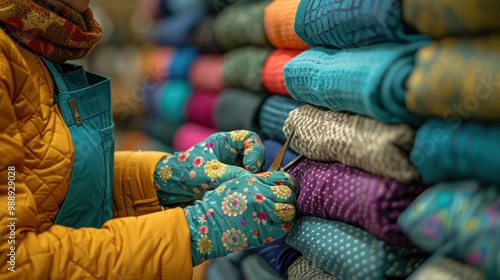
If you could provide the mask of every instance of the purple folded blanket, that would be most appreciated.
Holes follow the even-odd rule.
[[[363,228],[379,239],[391,245],[408,246],[413,246],[397,224],[397,220],[400,215],[418,195],[425,190],[425,186],[411,185],[405,185],[395,180],[371,174],[356,168],[347,166],[336,162],[322,162],[314,161],[304,158],[290,168],[288,172],[297,179],[301,187],[297,203],[297,209],[300,214],[345,222]]]

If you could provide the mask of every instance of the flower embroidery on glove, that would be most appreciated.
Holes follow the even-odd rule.
[[[254,196],[254,200],[259,203],[261,203],[265,201],[266,197],[263,195],[259,193]]]
[[[159,176],[162,181],[167,181],[171,179],[172,175],[172,169],[168,166],[164,166],[163,168],[162,166],[159,172]]]
[[[199,167],[203,164],[204,160],[204,158],[200,156],[198,157],[196,157],[193,161],[193,163],[194,167],[198,168]]]
[[[186,152],[179,154],[178,159],[179,162],[184,162],[189,156],[190,155],[189,152]]]
[[[246,197],[239,193],[234,193],[225,197],[222,202],[222,209],[225,214],[229,216],[236,216],[242,214],[247,208],[247,202]]]
[[[216,178],[220,177],[226,172],[227,168],[227,166],[216,160],[212,160],[208,162],[207,162],[205,166],[205,172],[208,176],[209,177],[213,179]]]
[[[196,172],[194,171],[190,171],[189,176],[192,180],[196,175]]]
[[[276,214],[280,220],[284,221],[288,221],[292,220],[295,214],[295,208],[293,205],[281,203],[275,203],[275,205],[274,209]]]
[[[291,190],[289,187],[281,185],[275,185],[277,186],[272,186],[271,188],[274,194],[276,194],[279,198],[284,199],[286,199],[290,197],[291,195]]]
[[[253,143],[251,139],[248,139],[244,141],[244,152],[247,153],[253,150]]]
[[[248,131],[246,130],[236,130],[234,131],[229,132],[229,133],[230,136],[233,141],[241,141],[248,135]]]
[[[256,178],[252,176],[247,179],[247,183],[250,185],[253,185],[257,183],[258,182]]]
[[[204,235],[205,234],[207,234],[209,229],[208,228],[207,226],[201,226],[199,230],[200,233]]]
[[[242,230],[237,230],[233,228],[223,233],[222,240],[224,245],[229,251],[234,252],[240,251],[246,248],[247,246],[247,237],[240,231]]]
[[[260,177],[264,179],[265,179],[269,178],[272,174],[272,172],[260,172],[262,173],[253,174]]]
[[[226,187],[226,185],[224,184],[222,185],[221,185],[215,189],[215,193],[216,192],[219,194],[223,193]]]
[[[215,145],[214,144],[213,142],[209,141],[210,142],[200,144],[200,145],[205,148],[202,150],[207,151],[207,150],[211,153],[213,153],[213,149]]]
[[[206,254],[210,253],[212,247],[212,243],[210,239],[205,235],[203,235],[199,240],[197,244],[197,250],[201,252],[202,254]]]
[[[268,217],[269,217],[267,212],[261,211],[259,212],[253,212],[253,216],[255,216],[254,221],[258,222],[256,223],[258,224],[263,223],[261,224],[266,225]]]

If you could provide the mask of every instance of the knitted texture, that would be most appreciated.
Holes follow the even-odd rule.
[[[300,0],[274,0],[267,5],[264,12],[264,27],[267,38],[272,45],[277,48],[300,49],[308,49],[309,47],[295,32],[294,27],[294,23],[297,10]]]
[[[288,90],[294,98],[312,104],[328,108],[335,111],[348,111],[367,116],[388,123],[408,123],[416,125],[420,123],[420,119],[409,113],[405,105],[406,81],[414,66],[414,53],[426,43],[419,42],[410,44],[401,45],[389,43],[355,49],[339,50],[324,48],[313,48],[305,51],[290,61],[284,68],[285,83]]]
[[[461,279],[486,280],[485,276],[483,272],[477,269],[475,269],[467,265],[450,258],[431,258],[422,265],[416,272],[412,274],[410,279],[415,280],[454,280]]]
[[[293,226],[287,237],[287,243],[301,252],[305,258],[312,261],[322,269],[340,279],[386,279],[392,277],[405,277],[412,273],[424,260],[427,256],[418,249],[393,246],[389,246],[361,229],[341,222],[322,219],[317,217],[303,216]]]
[[[35,52],[42,55],[55,62],[63,62],[67,60],[77,59],[85,57],[94,47],[99,41],[103,34],[101,27],[95,19],[91,10],[89,9],[83,13],[79,13],[61,2],[57,0],[8,0],[0,2],[0,19],[7,27],[12,35],[18,40]]]
[[[261,75],[264,64],[272,49],[248,46],[235,49],[228,52],[224,55],[224,62],[223,66],[224,80],[225,85],[229,87],[240,87],[246,89],[258,91],[263,90],[263,86],[261,82]]]
[[[217,44],[227,50],[246,45],[251,45],[265,47],[271,47],[266,37],[264,29],[264,10],[269,1],[260,1],[262,2],[237,4],[226,7],[216,18],[214,24],[214,33]]]
[[[215,17],[209,15],[199,22],[198,25],[193,28],[190,33],[190,42],[199,49],[204,52],[209,53],[222,52],[225,50],[220,46],[216,42],[214,31],[215,33],[214,27]]]
[[[399,0],[367,0],[363,1],[355,0],[301,0],[297,10],[294,26],[295,31],[304,42],[311,46],[327,46],[341,49],[358,47],[371,45],[384,42],[407,42],[424,39],[423,36],[412,34],[408,31],[403,22],[401,12],[401,4]]]
[[[259,112],[259,132],[264,138],[268,139],[272,139],[281,143],[283,143],[286,141],[286,137],[283,131],[283,127],[287,119],[290,112],[295,109],[305,104],[300,101],[284,96],[270,95],[264,102]]]
[[[356,167],[371,173],[395,179],[401,182],[410,182],[418,180],[418,173],[410,162],[408,155],[412,146],[415,132],[412,128],[406,125],[388,125],[366,117],[345,113],[339,113],[310,105],[305,105],[290,112],[283,129],[285,135],[289,136],[292,130],[295,130],[294,138],[290,145],[292,149],[312,160],[323,161],[338,161],[346,165]]]
[[[500,126],[471,122],[462,122],[447,121],[436,119],[431,119],[422,125],[417,132],[414,145],[411,151],[410,157],[411,161],[417,169],[426,183],[433,184],[445,181],[462,180],[473,179],[500,184],[500,176],[497,176],[500,164]]]
[[[362,171],[356,168],[349,167],[337,162],[317,162],[306,159],[302,159],[299,163],[293,165],[287,172],[295,178],[301,186],[296,208],[300,214],[340,221],[363,228],[375,237],[392,245],[405,246],[414,246],[402,232],[397,223],[398,217],[418,195],[424,191],[426,187],[414,185],[407,185]]]
[[[474,35],[489,32],[500,31],[500,22],[497,17],[500,13],[500,2],[496,0],[483,0],[479,1],[475,0],[442,0],[438,1],[430,0],[403,0],[402,3],[404,18],[406,22],[413,26],[420,32],[437,38],[441,38],[446,36],[469,35]]]
[[[437,254],[445,255],[467,263],[474,267],[485,271],[488,279],[500,279],[500,268],[498,264],[498,254],[500,247],[498,240],[500,233],[500,193],[497,185],[482,184],[475,181],[463,181],[451,183],[442,183],[429,189],[412,204],[399,218],[399,222],[403,230],[416,245],[429,252],[440,252]]]
[[[406,103],[409,111],[422,116],[433,116],[450,120],[458,120],[462,119],[500,122],[500,72],[500,36],[484,36],[473,39],[462,39],[448,38],[437,41],[419,51],[416,59],[415,68],[408,80],[408,88]],[[442,65],[448,65],[444,69]]]
[[[303,255],[296,260],[292,263],[288,269],[288,280],[302,280],[306,279],[323,280],[337,280],[337,278],[322,269],[313,263],[311,260],[307,260]]]
[[[263,85],[269,92],[282,95],[291,96],[286,87],[284,79],[283,70],[285,64],[298,55],[303,51],[300,50],[276,49],[271,52],[267,58],[265,62],[262,70],[261,79]]]

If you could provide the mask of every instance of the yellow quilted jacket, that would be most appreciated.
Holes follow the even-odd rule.
[[[38,56],[18,45],[0,29],[0,237],[0,279],[191,279],[192,269],[190,235],[184,212],[179,208],[161,211],[153,184],[153,175],[156,165],[165,154],[157,152],[119,152],[115,153],[114,188],[114,212],[115,218],[105,223],[101,229],[83,228],[79,230],[52,224],[68,190],[74,153],[71,136],[53,99],[54,86],[51,76]]]

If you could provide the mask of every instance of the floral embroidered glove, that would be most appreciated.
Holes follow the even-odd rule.
[[[221,132],[213,134],[204,141],[183,152],[178,152],[161,160],[156,169],[154,179],[161,205],[165,205],[188,201],[201,196],[209,190],[213,190],[222,183],[250,172],[255,173],[261,170],[264,159],[264,147],[259,137],[256,133],[245,130],[238,130],[229,132]]]
[[[296,196],[288,186],[296,184],[296,181],[284,172],[265,172],[257,174],[248,173],[224,183],[214,190],[206,193],[202,201],[196,201],[194,205],[185,208],[186,217],[190,228],[192,245],[192,257],[194,266],[199,264],[206,260],[223,256],[233,252],[254,248],[285,236],[291,227],[295,212],[295,206]]]

